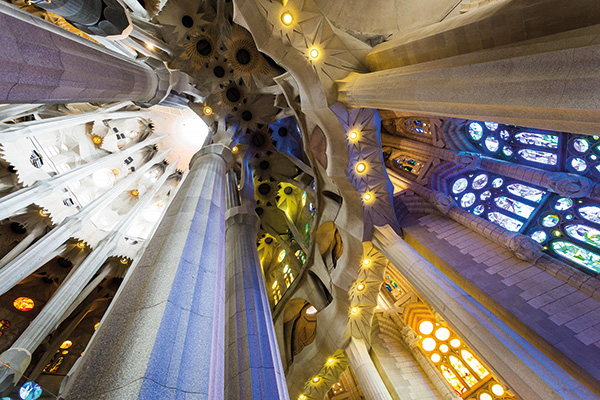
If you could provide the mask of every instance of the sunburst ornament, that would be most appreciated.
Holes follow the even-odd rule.
[[[252,75],[269,74],[271,69],[267,61],[258,50],[252,37],[248,31],[236,24],[231,30],[231,34],[229,38],[225,38],[226,45],[229,50],[226,54],[227,59],[231,64],[238,75],[241,76],[248,87],[252,87]]]
[[[232,109],[242,103],[242,102],[246,96],[246,91],[243,85],[239,85],[235,82],[230,82],[224,86],[220,93],[220,98],[222,104],[230,109]]]
[[[182,60],[191,60],[191,69],[197,71],[207,66],[209,62],[216,53],[217,39],[217,35],[213,34],[212,29],[203,29],[203,31],[192,36],[189,41],[183,44],[183,51],[181,55]]]

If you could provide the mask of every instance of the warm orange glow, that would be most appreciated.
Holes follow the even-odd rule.
[[[154,44],[150,43],[151,42],[146,42],[145,45],[148,48],[146,49],[153,50],[154,50],[155,47]]]
[[[100,322],[96,323],[94,326],[94,330],[97,330],[98,326],[99,326]]]
[[[25,297],[20,297],[16,299],[15,299],[13,303],[14,306],[17,310],[22,311],[28,311],[34,308],[34,302],[32,299]]]
[[[352,132],[349,132],[348,136],[351,141],[356,141],[358,138],[358,132],[354,131],[350,131]]]
[[[92,142],[96,145],[101,145],[103,141],[103,138],[99,136],[95,135],[93,135],[92,138]]]
[[[78,248],[83,249],[85,248],[85,243],[83,242],[78,242],[76,245]]]
[[[374,196],[370,193],[365,193],[363,196],[363,200],[368,203],[369,202],[373,200],[374,198]]]
[[[209,106],[205,106],[203,109],[203,113],[208,116],[211,115],[212,115],[213,111],[211,107]]]
[[[333,365],[335,363],[335,359],[331,358],[330,357],[327,361],[328,366],[329,365]]]
[[[73,343],[69,340],[66,340],[60,345],[60,349],[67,349],[71,347]]]
[[[360,291],[364,290],[365,289],[365,285],[361,283],[362,284],[357,285],[357,290]]]
[[[120,263],[125,265],[126,264],[128,263],[128,259],[126,258],[122,258],[120,261]]]
[[[312,381],[315,383],[317,383],[321,380],[320,379],[318,376],[314,376],[316,377],[313,377]]]
[[[234,146],[232,150],[232,153],[235,154],[239,151],[238,147],[236,146]]]
[[[319,50],[318,49],[313,47],[313,48],[309,50],[309,55],[311,59],[315,60],[319,58],[320,54]]]
[[[40,210],[39,213],[39,215],[43,217],[48,217],[46,216],[50,215],[43,210]]]
[[[358,307],[354,307],[351,309],[351,313],[354,315],[358,314],[359,313],[359,309]]]
[[[134,189],[134,190],[131,191],[131,194],[135,197],[137,197],[139,195],[139,191]]]
[[[365,259],[363,260],[363,264],[366,268],[367,267],[371,264],[371,260],[369,259]]]
[[[112,171],[115,176],[116,176],[121,172],[117,169],[113,169]]]
[[[357,164],[355,169],[358,173],[362,173],[365,172],[366,168],[366,164],[363,162],[361,162]]]

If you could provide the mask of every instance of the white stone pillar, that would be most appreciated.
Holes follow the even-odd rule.
[[[0,131],[0,143],[13,142],[21,139],[75,126],[84,124],[88,122],[104,119],[109,119],[114,120],[119,119],[143,117],[151,113],[149,109],[144,109],[133,111],[117,111],[122,107],[132,103],[128,102],[115,104],[94,111],[75,114],[70,114],[58,117],[54,117],[31,121],[22,122],[8,126]]]
[[[68,217],[43,237],[12,260],[0,270],[0,295],[5,293],[44,264],[43,262],[51,254],[85,223],[95,215],[103,210],[112,201],[153,166],[164,159],[168,153],[168,149],[159,153],[135,172],[120,181],[105,193],[92,201],[76,214]]]
[[[387,389],[371,358],[367,347],[363,339],[351,337],[349,342],[345,349],[346,356],[356,376],[362,390],[365,395],[367,400],[393,400]]]
[[[261,399],[278,400],[288,400],[289,396],[285,379],[261,266],[258,256],[256,243],[259,226],[259,220],[250,201],[243,205],[232,207],[227,211],[226,228],[226,265],[227,271],[226,302],[227,306],[226,317],[226,381],[234,383],[225,385],[225,398],[229,400],[257,400]],[[254,357],[260,353],[260,361]]]
[[[80,293],[104,263],[109,254],[117,247],[120,240],[124,240],[123,236],[135,221],[138,216],[142,213],[153,199],[155,195],[171,173],[175,170],[176,164],[172,164],[144,195],[127,213],[115,227],[111,233],[92,251],[80,265],[70,272],[68,276],[36,317],[10,348],[0,355],[0,361],[11,366],[15,370],[0,366],[0,391],[12,385],[16,384],[30,363],[32,355],[44,338],[57,328],[60,323],[65,312],[77,298]]]
[[[210,145],[198,152],[192,159],[188,176],[169,208],[141,258],[123,282],[102,323],[64,390],[64,397],[70,400],[96,399],[156,399],[192,397],[196,399],[223,400],[224,384],[234,384],[224,381],[225,262],[225,203],[226,171],[233,161],[229,149],[221,145]]]
[[[21,189],[0,198],[0,220],[7,218],[13,215],[19,210],[31,204],[35,198],[41,198],[49,195],[53,192],[80,180],[85,177],[92,174],[99,169],[112,163],[119,159],[123,159],[146,146],[154,145],[167,136],[154,136],[123,150],[103,157],[80,166],[67,172],[55,176],[49,179],[38,181],[32,185]]]
[[[478,352],[486,365],[490,366],[502,381],[507,382],[518,397],[534,400],[587,399],[596,397],[585,386],[575,379],[496,316],[476,301],[394,232],[388,224],[384,227],[375,227],[372,241],[375,246],[399,271],[424,299],[428,303],[432,306],[467,344]]]

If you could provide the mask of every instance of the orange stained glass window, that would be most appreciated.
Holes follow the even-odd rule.
[[[17,310],[22,311],[28,311],[34,308],[34,302],[32,299],[25,297],[20,297],[16,299],[15,299],[13,303],[14,306]]]
[[[64,341],[60,346],[60,349],[67,349],[71,347],[72,346],[72,342],[69,340]]]
[[[466,361],[473,370],[478,374],[480,378],[483,378],[489,374],[489,373],[486,369],[470,352],[466,350],[462,350],[461,353],[462,358]]]
[[[445,365],[441,365],[442,374],[447,381],[459,395],[460,395],[464,394],[467,390],[464,386],[456,376],[451,370],[450,368]]]
[[[6,320],[0,320],[0,330],[9,328],[11,324],[10,325],[10,321]]]
[[[450,356],[449,359],[452,366],[463,380],[471,387],[477,384],[477,380],[458,358],[454,356]]]

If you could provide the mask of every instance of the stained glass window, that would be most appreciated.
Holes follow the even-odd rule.
[[[546,191],[528,184],[480,171],[475,171],[468,174],[456,177],[451,183],[451,191],[459,206],[475,215],[480,216],[512,232],[520,232],[529,218],[534,214],[536,209],[547,194]]]
[[[32,299],[25,297],[20,297],[16,299],[15,299],[13,303],[14,306],[17,310],[22,311],[28,311],[34,308],[34,302]]]
[[[456,392],[460,395],[464,394],[467,390],[465,387],[456,376],[452,371],[450,368],[445,365],[441,366],[442,373],[447,382],[451,385]]]
[[[565,171],[596,178],[600,177],[600,136],[589,136],[563,132],[548,131],[492,122],[468,121],[464,127],[464,135],[483,153],[492,157],[533,166],[544,169],[558,171]]]
[[[462,357],[469,365],[479,376],[481,378],[483,378],[489,374],[489,373],[481,363],[468,351],[463,349],[462,351],[461,349],[461,355]]]

